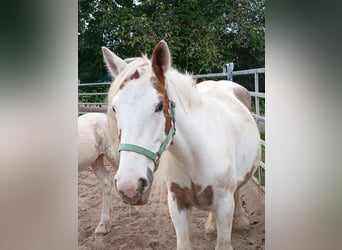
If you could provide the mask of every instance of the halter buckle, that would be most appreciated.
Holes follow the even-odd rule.
[[[155,160],[154,158],[155,167],[153,173],[156,172],[159,166],[159,163],[161,155],[158,151],[156,154],[155,152]]]

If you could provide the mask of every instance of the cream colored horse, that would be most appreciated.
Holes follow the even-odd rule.
[[[110,210],[112,201],[111,196],[112,183],[109,174],[104,165],[104,157],[108,160],[112,167],[117,169],[118,165],[117,136],[109,140],[107,128],[108,129],[107,115],[99,113],[87,113],[78,117],[78,135],[79,139],[78,144],[78,171],[81,171],[90,166],[97,177],[101,186],[103,198],[101,219],[94,233],[103,234],[110,232]]]
[[[177,241],[177,249],[191,249],[190,230],[190,217],[193,206],[210,212],[205,228],[206,234],[217,230],[217,240],[215,249],[233,249],[231,243],[231,233],[233,218],[236,227],[247,228],[249,223],[241,205],[239,190],[253,174],[260,161],[260,145],[258,129],[248,107],[248,99],[242,103],[243,97],[237,98],[236,85],[228,81],[205,81],[193,86],[191,76],[181,74],[171,67],[171,57],[167,44],[162,40],[153,51],[151,61],[146,58],[139,58],[128,63],[103,47],[104,58],[109,70],[115,79],[109,92],[108,115],[114,126],[109,123],[109,133],[119,134],[120,165],[114,179],[116,188],[124,202],[135,205],[143,205],[148,201],[153,180],[153,173],[158,169],[160,156],[163,153],[162,169],[165,173],[168,190],[168,201],[169,211],[176,231]]]

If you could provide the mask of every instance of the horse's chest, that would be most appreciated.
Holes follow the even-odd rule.
[[[192,183],[191,184],[190,188],[188,187],[180,187],[179,184],[175,183],[171,183],[170,190],[173,194],[173,199],[176,200],[177,206],[179,210],[193,206],[200,207],[198,208],[204,209],[208,209],[211,205],[213,201],[213,195],[212,186],[206,186],[204,189],[199,185]]]

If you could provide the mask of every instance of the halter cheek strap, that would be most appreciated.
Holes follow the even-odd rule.
[[[172,140],[174,136],[176,131],[175,124],[176,121],[175,116],[175,104],[171,99],[170,101],[169,94],[168,85],[166,85],[166,93],[168,97],[169,101],[169,110],[171,121],[171,126],[168,134],[166,138],[161,145],[158,151],[156,152],[151,151],[142,147],[133,144],[129,144],[121,143],[119,146],[119,152],[122,151],[129,151],[137,153],[145,156],[149,158],[153,161],[155,165],[154,172],[158,169],[160,158],[162,154],[165,150],[166,148]]]

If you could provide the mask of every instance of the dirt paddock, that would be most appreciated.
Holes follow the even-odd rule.
[[[90,167],[86,171],[78,173],[78,240],[79,250],[88,250],[93,249],[100,250],[142,250],[163,250],[176,249],[176,237],[174,228],[168,212],[166,190],[155,187],[151,195],[149,202],[144,206],[134,207],[124,204],[114,190],[112,191],[113,197],[111,220],[111,232],[105,235],[95,235],[94,231],[100,219],[102,199],[101,191],[96,177]],[[245,186],[242,197],[243,205],[251,223],[249,230],[244,232],[236,232],[233,228],[232,239],[232,243],[235,250],[240,249],[246,250],[265,249],[264,198],[264,193],[256,188],[252,182]],[[192,213],[191,232],[192,245],[194,250],[210,250],[215,248],[216,238],[206,238],[204,234],[204,226],[208,213],[194,208]],[[111,171],[111,177],[115,173]]]

